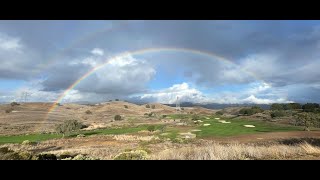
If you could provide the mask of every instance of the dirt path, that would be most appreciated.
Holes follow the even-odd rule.
[[[205,138],[207,139],[214,140],[220,142],[229,142],[231,141],[243,143],[252,142],[258,142],[276,140],[286,139],[297,138],[320,138],[320,131],[308,131],[310,132],[304,131],[294,131],[290,132],[277,132],[267,133],[255,134],[243,135],[228,137],[215,137]]]

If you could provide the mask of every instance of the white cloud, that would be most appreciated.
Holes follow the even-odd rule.
[[[164,89],[150,93],[140,96],[141,100],[148,99],[156,102],[174,104],[172,103],[176,103],[177,97],[179,97],[179,101],[184,102],[193,102],[200,103],[209,102],[209,99],[205,97],[203,93],[195,88],[191,88],[186,82],[179,84],[175,84],[172,86],[166,89]]]
[[[95,48],[90,52],[94,55],[99,56],[103,56],[104,55],[104,51],[102,49],[98,48]]]
[[[262,104],[280,103],[290,103],[294,101],[289,101],[284,98],[274,99],[270,99],[258,98],[253,95],[250,95],[250,96],[242,100],[243,103],[247,103]]]
[[[19,38],[13,37],[11,37],[7,35],[0,32],[0,50],[11,51],[11,50],[15,50],[15,51],[20,49],[22,46]]]

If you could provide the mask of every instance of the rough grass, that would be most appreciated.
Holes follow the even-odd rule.
[[[161,160],[254,160],[289,159],[303,159],[304,157],[311,156],[320,159],[320,148],[311,145],[307,143],[302,143],[298,145],[293,146],[285,145],[280,145],[278,144],[267,146],[247,145],[243,144],[226,144],[213,143],[202,147],[187,147],[176,149],[168,149],[155,154],[151,155],[150,159]]]

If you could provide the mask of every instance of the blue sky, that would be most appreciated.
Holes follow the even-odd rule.
[[[88,101],[94,102],[117,98],[135,101],[174,103],[177,96],[183,101],[202,103],[251,103],[320,102],[319,92],[320,88],[320,21],[186,21],[74,21],[0,21],[0,101],[18,101],[22,92],[31,92],[30,101],[55,101],[67,88],[92,69],[108,60],[109,63],[82,81],[63,98],[61,102]],[[131,52],[147,48],[186,48],[204,52],[216,54],[227,59],[229,64],[216,58],[184,51],[161,51],[136,54]]]

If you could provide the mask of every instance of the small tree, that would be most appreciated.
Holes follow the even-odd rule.
[[[154,109],[155,109],[155,105],[152,105],[151,108]]]
[[[150,108],[150,105],[148,104],[147,103],[146,108]]]
[[[221,116],[219,115],[223,115],[223,112],[221,111],[218,111],[214,114]]]
[[[63,134],[63,138],[67,133],[67,135],[71,133],[72,132],[78,131],[79,130],[85,126],[80,122],[79,122],[76,120],[68,120],[66,121],[62,124],[57,125],[56,128],[56,132],[60,134]]]
[[[114,120],[119,121],[123,118],[119,115],[115,115]]]
[[[88,110],[84,113],[88,114],[92,114],[93,113],[89,110]]]
[[[155,126],[153,125],[151,125],[147,127],[147,130],[151,132],[155,131]]]
[[[11,104],[12,108],[13,106],[17,106],[20,105],[20,104],[16,102],[12,102]]]
[[[128,109],[128,106],[126,105],[123,106],[127,109]]]
[[[311,113],[303,112],[304,113],[300,113],[296,115],[296,120],[298,121],[297,124],[301,124],[302,122],[302,124],[305,128],[303,129],[306,131],[310,131],[309,128],[311,126],[314,119],[314,117]]]
[[[115,99],[115,101],[119,101],[119,99]]]

